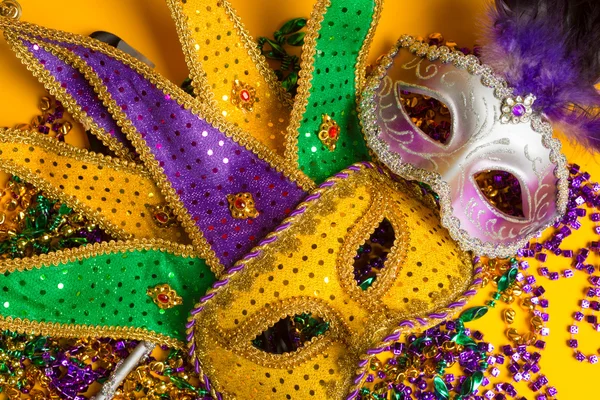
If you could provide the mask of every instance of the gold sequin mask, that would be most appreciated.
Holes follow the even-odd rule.
[[[440,225],[438,214],[415,198],[416,193],[407,182],[395,182],[371,164],[363,163],[351,167],[325,182],[317,191],[308,197],[290,217],[214,286],[197,306],[189,336],[192,340],[192,349],[201,369],[224,398],[263,398],[292,396],[296,398],[340,398],[346,394],[361,355],[393,332],[403,320],[417,318],[425,324],[438,318],[440,311],[449,315],[448,305],[459,300],[472,281],[473,268],[468,256],[460,250]],[[278,340],[283,324],[301,325],[303,319],[313,321],[297,329],[290,340]],[[371,261],[365,274],[364,256]]]

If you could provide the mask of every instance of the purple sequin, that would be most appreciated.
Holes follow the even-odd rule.
[[[111,117],[110,114],[103,106],[97,95],[82,74],[74,68],[49,52],[23,39],[24,45],[38,58],[44,67],[57,81],[64,90],[74,99],[84,112],[96,122],[98,126],[119,141],[126,144],[128,143],[120,128]]]

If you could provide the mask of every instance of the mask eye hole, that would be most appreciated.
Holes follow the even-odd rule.
[[[371,286],[377,278],[378,273],[383,269],[389,253],[394,244],[396,238],[393,227],[389,220],[383,219],[380,224],[365,242],[359,247],[354,259],[354,277],[358,285],[361,289],[366,290]]]
[[[292,317],[288,316],[280,320],[257,336],[252,341],[252,345],[259,349],[272,354],[282,354],[296,351],[314,338],[324,334],[328,331],[330,324],[319,317],[313,316],[309,313],[303,313]]]
[[[523,207],[521,186],[519,180],[512,174],[508,172],[499,170],[490,170],[477,173],[474,177],[477,184],[481,192],[489,203],[494,207],[503,213],[512,217],[519,218],[525,218]]]
[[[406,115],[410,118],[414,125],[422,131],[426,135],[433,140],[444,145],[448,143],[451,136],[451,115],[449,110],[444,103],[432,97],[402,89],[400,92],[400,102]]]

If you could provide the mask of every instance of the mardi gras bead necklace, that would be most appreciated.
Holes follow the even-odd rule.
[[[62,398],[79,400],[85,398],[77,394],[86,392],[92,383],[106,379],[117,361],[128,356],[131,348],[135,347],[136,342],[119,341],[107,339],[97,340],[80,339],[76,340],[61,340],[45,337],[22,335],[13,332],[5,331],[1,334],[0,360],[0,384],[1,392],[6,394],[11,398],[22,395],[27,395],[34,399],[52,398],[58,395]]]
[[[592,252],[598,250],[598,242],[593,240],[577,251],[561,248],[562,242],[572,234],[572,230],[577,230],[581,228],[582,224],[580,220],[588,214],[586,209],[581,207],[585,205],[597,211],[600,185],[590,180],[590,174],[580,171],[579,165],[573,164],[570,169],[568,210],[564,218],[555,225],[555,231],[548,239],[541,243],[534,243],[520,252],[524,257],[534,258],[541,263],[538,271],[540,275],[554,281],[560,278],[570,278],[574,276],[574,271],[581,271],[592,275],[597,269],[587,261]],[[580,310],[573,314],[573,323],[567,328],[572,338],[567,341],[567,345],[574,349],[574,358],[580,362],[587,361],[593,364],[598,362],[598,355],[592,354],[587,356],[578,350],[579,342],[576,338],[579,330],[578,323],[584,319],[592,325],[597,330],[598,325],[595,313],[598,309],[597,290],[596,284],[599,279],[595,276],[590,276],[591,286],[584,291],[585,296],[580,302]],[[559,256],[571,260],[570,268],[566,268],[560,273],[556,271],[550,271],[544,264],[549,255]],[[597,223],[599,213],[592,212],[589,216],[590,220]],[[593,231],[598,234],[597,224]],[[521,265],[527,265],[527,261],[523,261]],[[587,309],[590,315],[584,315]]]
[[[581,362],[587,361],[591,364],[597,364],[599,359],[597,354],[592,354],[587,356],[578,350],[579,342],[577,339],[579,332],[578,322],[584,321],[592,325],[593,329],[600,332],[600,326],[596,313],[600,308],[600,304],[597,299],[600,297],[600,276],[594,275],[589,278],[589,280],[592,285],[585,290],[585,297],[579,302],[580,310],[573,314],[573,322],[568,329],[571,336],[571,339],[567,341],[567,345],[573,349],[575,359]],[[600,352],[600,348],[596,351]]]
[[[501,300],[509,305],[518,301],[523,309],[530,312],[530,331],[520,334],[516,329],[509,327],[514,323],[516,312],[511,306],[503,310],[502,317],[506,325],[505,333],[511,344],[500,346],[501,353],[496,355],[503,363],[507,359],[506,367],[514,382],[527,381],[531,390],[537,392],[546,386],[546,394],[551,397],[556,395],[556,389],[548,385],[548,380],[540,371],[539,362],[541,358],[541,352],[545,347],[545,341],[537,338],[537,335],[546,336],[550,334],[549,329],[544,325],[550,315],[542,311],[549,305],[543,297],[544,291],[543,287],[536,285],[535,278],[526,272],[528,265],[523,262],[519,263],[515,258],[507,260],[488,260],[488,268],[495,270],[504,271],[497,282],[497,291],[488,303],[489,307],[495,307],[497,301]],[[494,377],[498,377],[501,371],[497,366],[488,371]],[[506,392],[513,397],[513,390],[509,388]],[[536,349],[532,352],[527,349],[531,346]],[[531,297],[524,297],[530,294],[534,295]]]
[[[0,243],[0,257],[5,258],[26,257],[34,255],[45,254],[52,251],[89,244],[111,239],[80,213],[75,212],[64,204],[50,198],[16,176],[11,176],[1,197],[8,196],[8,200],[4,204],[5,211],[0,215],[0,231],[4,240]],[[51,96],[43,96],[39,103],[41,114],[33,118],[30,124],[18,124],[15,128],[21,130],[35,129],[41,133],[54,138],[59,141],[64,141],[64,137],[72,130],[72,123],[66,117],[63,106]]]
[[[73,212],[71,208],[56,201],[50,200],[40,193],[33,196],[31,205],[24,213],[24,217],[19,226],[9,237],[0,244],[0,252],[4,258],[10,258],[46,254],[50,251],[76,247],[90,243],[98,243],[104,238],[109,238],[96,225],[87,221],[81,214]],[[11,181],[19,181],[14,176]]]
[[[551,235],[549,239],[540,244],[535,242],[520,251],[519,255],[537,259],[542,264],[538,270],[539,274],[552,280],[558,280],[561,275],[565,279],[573,276],[573,271],[569,267],[561,272],[550,272],[543,264],[547,258],[546,252],[550,252],[556,255],[571,258],[575,270],[583,271],[592,274],[596,268],[585,262],[591,252],[585,247],[576,252],[559,248],[562,241],[571,234],[571,229],[578,229],[582,226],[578,220],[586,215],[586,210],[580,207],[586,203],[590,207],[595,207],[597,203],[598,184],[590,181],[590,175],[581,171],[577,165],[573,165],[569,168],[571,173],[570,184],[569,211],[561,222],[555,225],[555,233]],[[568,346],[574,349],[574,357],[579,361],[587,361],[593,364],[597,363],[599,357],[595,354],[585,356],[581,351],[577,350],[579,343],[576,337],[579,330],[577,323],[584,320],[597,329],[598,325],[595,313],[599,307],[598,302],[593,299],[597,296],[597,284],[600,279],[592,275],[589,279],[593,286],[586,289],[586,297],[580,301],[581,310],[573,314],[574,322],[568,329],[571,334],[571,339],[567,342]],[[532,325],[534,329],[543,335],[550,333],[543,325],[548,319],[548,313],[532,309],[537,306],[545,308],[550,304],[539,296],[523,302],[525,307],[533,310],[533,314],[536,321]],[[534,287],[535,277],[523,274],[521,279],[526,283],[523,287],[524,292],[544,295],[542,289]],[[516,379],[530,378],[529,374],[525,375],[532,368],[527,368],[525,373],[514,367],[511,372]],[[536,392],[542,386],[547,383],[547,379],[540,377],[530,385]],[[506,323],[515,317],[510,309],[505,311],[504,315]],[[529,262],[524,260],[519,263],[522,272],[529,268]],[[542,351],[545,347],[545,343],[541,340],[537,340],[534,345]],[[557,392],[555,388],[549,386],[546,393],[550,396],[555,396]],[[524,338],[513,331],[508,330],[509,337],[520,339]],[[597,248],[597,242],[592,241],[590,247],[593,250]],[[515,350],[506,347],[505,352],[514,354]],[[596,223],[595,214],[591,214],[590,219]],[[590,310],[590,315],[584,315],[585,310]],[[535,367],[532,372],[537,372]]]
[[[50,96],[43,96],[39,103],[39,108],[42,113],[39,115],[34,117],[29,124],[19,124],[15,126],[15,129],[24,130],[34,129],[45,135],[51,135],[60,141],[64,141],[65,136],[72,130],[73,126],[72,122],[68,119],[66,119],[64,108],[61,103]]]
[[[534,277],[526,273],[521,265],[522,276],[519,277],[522,282],[522,289],[524,293],[534,295],[531,297],[527,297],[521,300],[521,307],[530,312],[530,331],[520,335],[514,328],[507,329],[506,336],[513,342],[513,346],[507,345],[501,348],[505,356],[510,357],[511,363],[508,369],[516,383],[522,380],[530,382],[531,391],[537,392],[547,385],[546,392],[549,396],[554,396],[555,389],[549,386],[547,378],[540,372],[539,363],[541,356],[540,352],[547,345],[543,339],[538,339],[537,334],[546,337],[551,333],[545,325],[549,316],[544,310],[548,307],[549,303],[544,297],[544,290],[542,286],[537,286]],[[505,321],[510,324],[510,308],[504,312]],[[536,350],[530,353],[527,348],[531,345]]]
[[[466,310],[458,320],[446,323],[446,329],[456,330],[456,334],[448,337],[457,344],[459,351],[467,343],[466,350],[456,355],[465,371],[468,375],[481,368],[492,377],[497,377],[501,374],[498,367],[504,364],[515,382],[528,381],[533,392],[539,392],[545,387],[545,394],[536,395],[539,399],[546,395],[552,398],[557,395],[557,389],[549,385],[547,377],[540,372],[539,362],[542,358],[539,352],[545,348],[545,341],[536,339],[536,333],[546,337],[550,332],[544,324],[548,319],[548,314],[535,308],[545,309],[549,304],[543,296],[544,288],[536,285],[535,278],[527,273],[527,262],[518,262],[515,258],[504,262],[493,260],[492,267],[487,267],[501,272],[497,279],[497,291],[487,305],[494,308],[499,300],[511,304],[524,294],[530,294],[534,296],[521,299],[522,306],[531,313],[531,331],[521,335],[514,329],[509,327],[514,320],[515,311],[511,307],[503,312],[507,325],[506,336],[514,344],[501,346],[501,353],[480,355],[472,359],[469,355],[469,345],[473,347],[474,340],[480,340],[484,337],[478,332],[471,333],[463,324],[484,315],[487,307],[479,307]],[[461,377],[457,386],[453,385],[455,375],[434,376],[432,382],[428,384],[426,378],[431,379],[434,371],[443,375],[448,354],[434,358],[443,362],[439,364],[429,362],[429,369],[423,367],[435,353],[454,350],[453,346],[431,339],[432,330],[427,330],[416,339],[416,335],[408,336],[405,344],[399,343],[390,348],[394,355],[403,356],[418,344],[424,341],[424,346],[416,347],[422,355],[422,364],[411,365],[416,369],[398,371],[398,365],[406,368],[406,361],[400,362],[395,358],[391,358],[385,363],[379,361],[371,365],[371,374],[367,376],[366,383],[371,389],[364,387],[361,391],[362,398],[386,398],[390,392],[393,398],[434,398],[449,398],[449,390],[456,390],[458,398],[472,394],[479,385],[486,386],[490,380],[484,376],[469,375]],[[498,383],[493,386],[493,390],[483,390],[482,395],[489,399],[495,398],[502,399],[505,395],[516,398],[519,394],[511,383]],[[492,352],[493,346],[479,342],[475,348]],[[474,360],[487,360],[481,364],[473,364]],[[534,346],[537,351],[529,352],[528,346]],[[426,392],[427,387],[433,388],[435,392]],[[408,375],[408,382],[403,384]]]
[[[490,348],[489,344],[481,341],[482,335],[474,333],[479,339],[471,339],[471,331],[464,327],[462,320],[458,319],[440,324],[419,334],[407,334],[404,342],[398,342],[391,346],[392,357],[385,362],[378,360],[370,365],[370,370],[365,380],[365,385],[360,391],[360,399],[434,399],[438,398],[449,399],[451,390],[460,397],[469,395],[477,391],[480,385],[485,386],[490,382],[483,377],[482,370],[486,369]],[[444,374],[446,369],[457,364],[465,376],[456,376],[452,373]]]

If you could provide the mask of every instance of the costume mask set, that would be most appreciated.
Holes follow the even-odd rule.
[[[6,1],[0,28],[15,54],[69,113],[106,146],[107,156],[60,143],[36,131],[0,130],[0,169],[25,180],[95,222],[113,241],[0,262],[7,306],[0,309],[0,328],[59,337],[121,337],[186,349],[211,397],[230,399],[271,398],[357,398],[369,361],[406,332],[426,329],[459,313],[482,282],[478,256],[511,257],[538,233],[561,218],[567,207],[569,171],[548,119],[574,125],[574,114],[547,110],[549,100],[509,74],[460,51],[425,43],[405,34],[367,75],[366,59],[382,8],[381,0],[317,0],[306,27],[297,94],[293,99],[281,86],[227,0],[167,0],[190,72],[194,95],[190,95],[135,58],[98,40],[39,27],[19,20],[17,3]],[[450,135],[443,140],[433,138],[416,125],[403,105],[409,92],[445,103],[451,120]],[[475,177],[490,170],[512,176],[512,189],[520,193],[520,212],[511,214],[493,204],[478,184]],[[501,39],[487,47],[498,55]]]

